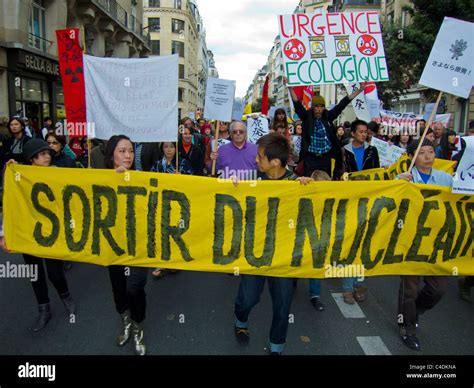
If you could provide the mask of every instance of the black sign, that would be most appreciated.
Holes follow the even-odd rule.
[[[25,67],[27,69],[55,76],[60,77],[59,64],[58,62],[53,60],[30,53],[22,51],[18,51],[18,65]]]

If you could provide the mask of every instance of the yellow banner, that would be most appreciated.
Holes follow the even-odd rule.
[[[11,164],[6,171],[4,201],[4,226],[7,245],[14,251],[42,257],[85,262],[101,265],[126,265],[303,278],[408,274],[429,275],[474,275],[473,245],[474,237],[473,213],[474,205],[473,196],[453,195],[448,188],[429,185],[415,185],[404,181],[356,182],[314,182],[305,187],[294,181],[265,181],[241,182],[238,186],[215,179],[180,175],[131,172],[120,174],[115,171],[32,167]]]
[[[362,176],[366,177],[370,180],[392,180],[396,178],[396,176],[404,172],[408,171],[411,161],[407,155],[403,155],[397,162],[386,168],[381,168],[366,170],[358,172],[351,173],[350,177],[355,178],[353,177]],[[447,160],[439,159],[435,159],[434,163],[433,168],[452,174],[454,173],[454,169],[456,162]]]

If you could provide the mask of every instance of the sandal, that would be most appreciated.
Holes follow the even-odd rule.
[[[165,269],[160,268],[156,268],[152,273],[152,275],[155,279],[160,278],[162,278],[165,274]]]

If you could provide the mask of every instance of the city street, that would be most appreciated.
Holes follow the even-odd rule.
[[[450,280],[448,292],[439,304],[420,319],[418,334],[422,352],[412,352],[404,346],[397,335],[396,310],[399,281],[397,277],[379,277],[366,279],[369,288],[367,300],[359,305],[349,306],[338,300],[341,292],[340,280],[332,279],[322,281],[322,300],[326,306],[326,311],[316,312],[308,300],[308,281],[299,280],[291,310],[292,314],[285,355],[362,355],[366,354],[419,355],[474,355],[474,304],[459,300],[456,278]],[[149,355],[265,355],[271,319],[271,301],[266,286],[261,301],[254,309],[250,317],[250,343],[246,348],[235,341],[233,330],[233,303],[238,289],[239,279],[225,274],[181,272],[155,280],[150,275],[147,287],[147,315],[144,325],[145,337]],[[0,279],[0,304],[2,311],[0,322],[0,354],[5,355],[133,355],[132,342],[121,348],[115,345],[115,337],[119,328],[119,315],[115,312],[108,272],[105,268],[75,262],[67,275],[70,289],[78,305],[76,323],[70,323],[58,296],[49,282],[49,292],[54,316],[45,329],[36,335],[27,329],[36,318],[37,306],[32,289],[28,279]],[[23,264],[22,255],[0,253],[0,261]]]

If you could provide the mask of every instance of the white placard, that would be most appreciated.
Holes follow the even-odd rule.
[[[387,167],[397,162],[400,157],[407,152],[403,148],[393,145],[389,145],[389,143],[385,141],[379,139],[375,137],[372,137],[371,144],[373,146],[377,149],[379,156],[380,167]]]
[[[365,96],[364,91],[351,101],[356,116],[359,120],[363,120],[367,122],[371,121],[371,117],[367,102]],[[349,84],[345,83],[344,85],[346,89],[348,96],[359,89],[360,85],[359,83],[355,83]]]
[[[218,149],[222,146],[231,142],[230,140],[219,138],[217,142],[218,146],[217,147]],[[213,139],[211,139],[211,146],[212,152],[215,152],[215,140]]]
[[[245,107],[245,101],[241,100],[234,100],[233,110],[232,115],[232,120],[241,121],[243,116],[243,114]]]
[[[129,136],[133,142],[177,142],[178,102],[178,55],[136,59],[102,58],[84,55],[84,68],[87,114],[87,122],[95,124],[88,127],[88,137],[108,140],[112,136],[121,134]]]
[[[294,146],[294,150],[296,155],[299,155],[301,151],[302,141],[302,136],[298,136],[294,135],[292,138],[292,141]]]
[[[458,194],[463,194],[474,195],[474,136],[468,136],[463,138],[466,144],[466,146],[455,175],[453,185],[452,192]]]
[[[324,13],[282,15],[278,17],[280,30],[282,55],[289,86],[332,84],[337,84],[368,81],[387,81],[389,78],[382,38],[382,32],[377,11],[369,12],[339,12]]]
[[[417,133],[416,125],[415,124],[417,120],[423,119],[423,116],[408,112],[406,113],[383,110],[381,108],[379,116],[373,120],[383,125],[385,133],[390,133],[397,135],[403,131],[408,131],[413,136],[422,135]],[[451,114],[440,114],[435,116],[432,126],[437,123],[442,123],[446,127],[448,126]]]
[[[204,117],[209,120],[215,120],[229,122],[232,120],[236,81],[220,79],[209,77],[207,82]]]
[[[447,17],[445,17],[439,31],[420,80],[419,84],[451,94],[465,98],[469,97],[474,81],[474,23],[469,22]]]
[[[259,117],[255,119],[248,117],[247,124],[248,141],[255,144],[261,137],[269,133],[269,128],[268,119],[264,117]]]

